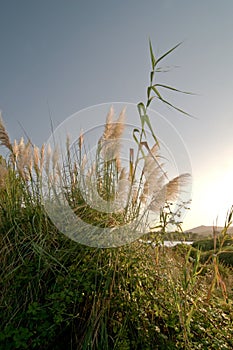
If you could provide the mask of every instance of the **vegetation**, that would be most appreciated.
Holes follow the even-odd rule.
[[[154,134],[155,145],[149,146],[145,138],[145,126],[153,132],[147,112],[153,96],[168,104],[159,92],[158,88],[172,89],[153,82],[157,65],[169,52],[156,61],[150,44],[152,69],[147,103],[138,105],[143,128],[134,134],[138,147],[135,161],[131,150],[128,170],[121,167],[118,155],[119,150],[117,142],[120,138],[123,125],[120,118],[114,123],[111,110],[97,151],[97,162],[93,168],[86,168],[83,135],[79,136],[75,162],[71,163],[69,142],[67,140],[67,162],[61,165],[58,161],[56,150],[52,151],[43,146],[40,150],[29,141],[25,144],[23,139],[11,143],[2,119],[0,125],[0,142],[10,151],[7,159],[0,158],[0,262],[1,266],[0,279],[1,288],[0,301],[0,349],[85,349],[115,350],[148,349],[233,349],[233,292],[232,288],[233,274],[229,261],[231,238],[228,233],[233,211],[228,214],[225,227],[219,235],[214,235],[213,246],[204,246],[201,241],[192,247],[182,244],[170,249],[156,243],[168,236],[166,230],[168,223],[174,223],[175,217],[171,211],[167,211],[168,203],[176,198],[188,175],[184,174],[169,181],[165,175],[159,162],[158,142]],[[45,177],[50,185],[61,181],[64,195],[74,213],[85,221],[99,228],[123,227],[127,223],[132,223],[141,215],[142,205],[146,201],[150,210],[160,211],[160,222],[156,227],[160,231],[146,234],[142,241],[138,240],[116,247],[105,248],[84,245],[63,235],[54,224],[41,201],[41,193]],[[81,191],[83,174],[87,185],[90,178],[97,184],[99,197],[106,201],[118,203],[121,183],[128,186],[127,198],[122,205],[106,214],[91,207],[90,200],[95,195],[93,187],[89,185],[87,193]],[[48,186],[50,199],[55,201],[60,195],[54,186]],[[138,162],[142,162],[142,171],[136,177]],[[142,243],[152,237],[152,244]],[[181,232],[181,225],[177,222],[177,230]],[[160,179],[159,188],[153,184]],[[105,157],[110,151],[111,157]]]
[[[225,226],[219,234],[214,228],[213,233],[213,238],[211,239],[200,240],[193,243],[192,245],[194,249],[193,249],[192,253],[195,254],[195,251],[198,250],[200,251],[200,259],[202,263],[208,263],[213,257],[217,259],[220,263],[226,266],[233,266],[233,238],[232,234],[228,234],[228,230],[231,224],[232,208],[228,217],[228,220],[225,224]]]

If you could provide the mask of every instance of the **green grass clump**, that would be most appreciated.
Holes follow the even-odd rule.
[[[204,252],[207,251],[214,250],[215,245],[217,249],[219,248],[221,243],[217,240],[215,244],[215,242],[213,238],[212,239],[208,239],[202,240],[197,241],[192,244],[193,247],[200,250]],[[232,239],[229,239],[225,240],[223,245],[224,247],[231,246],[233,245],[233,241]]]
[[[231,246],[232,247],[227,247],[223,250],[225,251],[220,251],[217,256],[218,256],[218,261],[222,264],[229,266],[233,266],[233,247]],[[201,257],[200,259],[202,263],[204,263],[211,260],[212,257],[216,255],[216,251],[214,249],[208,250],[207,249],[201,253]],[[194,249],[192,255],[193,256],[196,254]]]
[[[25,349],[29,348],[42,349],[116,349],[198,349],[200,345],[204,348],[215,349],[221,346],[229,350],[233,345],[233,329],[232,298],[226,304],[217,287],[208,300],[209,283],[212,277],[210,271],[199,275],[199,265],[189,261],[186,249],[184,253],[167,248],[161,249],[158,260],[155,248],[135,242],[129,246],[116,249],[101,249],[84,247],[59,234],[51,223],[40,212],[40,222],[35,221],[32,226],[33,217],[38,216],[37,208],[30,212],[25,213],[24,221],[13,226],[10,231],[3,230],[1,249],[2,280],[1,309],[0,346],[5,349]],[[43,227],[43,232],[37,231],[36,227]]]
[[[189,247],[182,245],[174,249],[155,247],[138,242],[119,248],[103,249],[86,247],[71,240],[59,232],[46,215],[42,206],[28,197],[27,188],[18,176],[10,170],[9,175],[11,181],[6,181],[1,193],[1,212],[0,230],[1,234],[0,255],[2,269],[0,274],[1,288],[0,303],[1,307],[0,348],[7,349],[130,349],[195,349],[202,348],[215,349],[220,348],[231,349],[233,345],[233,326],[231,281],[232,271],[228,269],[228,274],[224,279],[228,299],[223,297],[221,287],[216,285],[211,294],[209,289],[214,277],[214,265],[209,264],[205,271],[201,273],[202,264],[197,253],[194,261],[190,260]],[[12,200],[14,194],[16,201]]]

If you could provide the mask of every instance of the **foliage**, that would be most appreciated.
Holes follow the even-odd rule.
[[[83,349],[170,349],[181,348],[192,349],[205,348],[216,349],[218,344],[229,350],[232,346],[233,332],[232,322],[231,299],[227,305],[216,291],[211,299],[207,300],[210,275],[209,271],[202,275],[198,274],[199,262],[193,264],[190,260],[185,246],[178,251],[168,248],[161,248],[159,261],[157,264],[155,248],[135,242],[131,245],[116,249],[97,249],[84,247],[60,235],[51,224],[46,222],[48,235],[43,237],[35,230],[27,230],[31,222],[25,220],[24,224],[14,226],[11,233],[15,240],[9,248],[9,237],[6,235],[2,237],[1,257],[5,259],[3,263],[4,271],[1,276],[3,293],[1,297],[2,317],[0,340],[1,347],[5,349],[25,348],[46,349],[78,348]],[[3,250],[7,245],[8,251],[3,254]]]
[[[233,275],[231,268],[221,266],[219,262],[223,254],[228,254],[225,244],[228,240],[227,229],[231,222],[231,212],[228,216],[225,227],[218,241],[214,238],[214,254],[204,262],[200,250],[181,245],[173,249],[157,245],[148,245],[139,241],[117,248],[91,248],[72,241],[58,231],[48,217],[40,200],[42,168],[46,170],[50,160],[54,174],[60,170],[56,166],[56,153],[45,156],[44,148],[38,149],[29,142],[25,144],[23,140],[12,144],[1,120],[0,125],[0,141],[10,152],[9,160],[0,159],[1,180],[0,185],[0,262],[1,266],[0,277],[0,311],[1,315],[0,332],[0,348],[8,350],[15,349],[79,349],[87,350],[176,349],[232,349],[233,345],[232,279]],[[150,162],[155,156],[144,138],[145,127],[152,128],[146,111],[154,97],[171,106],[162,96],[158,89],[177,90],[154,82],[155,72],[159,70],[158,63],[176,48],[174,48],[156,60],[150,42],[150,48],[152,68],[147,103],[138,105],[142,128],[137,139],[140,153],[142,146],[147,149]],[[95,211],[90,209],[75,185],[75,181],[81,181],[77,168],[71,168],[69,163],[63,176],[67,199],[74,209],[89,222],[101,224],[106,221],[106,217],[97,216]],[[117,196],[112,171],[117,173],[116,158],[110,163],[100,162],[95,173],[102,198],[111,198]],[[167,223],[175,218],[163,208],[161,215],[162,240],[166,233]],[[114,225],[120,225],[125,216],[114,216]],[[130,158],[131,180],[135,181],[133,169],[138,164],[132,163]],[[177,179],[170,184],[170,191],[177,183]],[[96,156],[101,156],[100,148]],[[107,221],[107,225],[111,226],[112,222]],[[156,144],[157,140],[153,132]]]
[[[215,243],[213,238],[211,239],[199,240],[193,243],[192,246],[195,248],[200,250],[204,252],[212,250],[214,250],[214,247]],[[231,246],[233,242],[232,239],[228,239],[224,241],[223,247]],[[218,241],[216,241],[216,248],[218,249],[220,246],[220,242]]]

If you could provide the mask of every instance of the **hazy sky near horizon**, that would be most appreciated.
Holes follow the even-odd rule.
[[[146,91],[149,81],[150,64],[148,42],[150,36],[156,55],[160,55],[181,41],[182,45],[164,61],[164,65],[177,66],[166,73],[160,74],[160,81],[183,90],[195,92],[197,96],[192,96],[168,93],[164,95],[171,101],[197,118],[186,117],[166,107],[155,101],[151,107],[159,112],[172,123],[183,139],[190,156],[193,175],[193,200],[191,208],[185,219],[184,228],[216,223],[223,224],[227,211],[233,203],[233,65],[233,23],[232,19],[233,5],[232,0],[207,0],[203,1],[171,0],[120,1],[102,0],[97,1],[83,0],[49,0],[31,1],[1,0],[0,10],[0,106],[6,126],[12,140],[21,138],[25,130],[35,144],[40,145],[47,140],[51,133],[50,116],[55,127],[77,111],[96,104],[118,101],[137,103],[146,100]],[[156,121],[152,122],[156,130]]]

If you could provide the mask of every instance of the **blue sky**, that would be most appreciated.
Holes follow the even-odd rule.
[[[2,0],[0,7],[0,43],[1,47],[0,66],[0,106],[6,126],[12,139],[19,139],[23,134],[21,124],[34,143],[40,145],[47,140],[51,133],[50,122],[50,114],[55,128],[72,114],[82,109],[96,104],[115,101],[137,102],[145,100],[150,68],[148,41],[150,36],[156,54],[160,55],[182,40],[183,44],[163,63],[172,66],[180,66],[160,76],[160,80],[181,89],[196,92],[196,96],[173,94],[166,95],[171,101],[196,116],[196,119],[185,117],[155,102],[152,106],[172,122],[186,144],[192,164],[193,178],[193,202],[191,212],[186,216],[184,228],[201,224],[212,225],[219,216],[218,222],[222,225],[227,210],[233,202],[233,146],[232,141],[233,119],[233,48],[232,41],[233,23],[232,18],[233,4],[231,0],[216,1],[158,0],[132,1],[49,0],[31,1]]]

